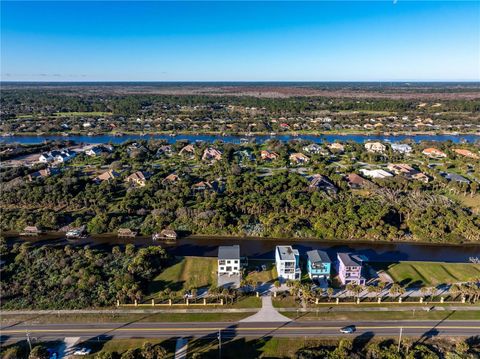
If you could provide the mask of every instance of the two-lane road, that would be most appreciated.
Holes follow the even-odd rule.
[[[220,330],[223,338],[276,336],[280,337],[307,336],[322,337],[348,335],[339,333],[339,329],[348,325],[355,325],[356,329],[354,336],[360,335],[379,336],[397,336],[401,327],[403,330],[403,335],[419,337],[424,336],[471,336],[480,334],[480,321],[358,321],[354,322],[306,321],[304,322],[274,323],[236,323],[214,322],[166,323],[139,322],[131,323],[50,324],[26,325],[21,323],[10,326],[5,326],[0,329],[3,341],[24,338],[28,334],[37,338],[59,338],[70,337],[93,338],[99,337],[112,338],[140,338],[163,337],[216,337]]]

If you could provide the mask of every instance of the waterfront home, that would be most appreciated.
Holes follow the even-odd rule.
[[[462,156],[474,159],[480,159],[480,156],[476,154],[469,150],[463,149],[453,149],[454,152]]]
[[[234,151],[234,156],[238,158],[241,161],[239,162],[250,161],[254,161],[254,158],[251,152],[247,149],[242,149],[244,150],[239,150],[235,152]]]
[[[97,176],[94,180],[96,182],[101,182],[113,180],[118,177],[119,177],[119,173],[113,170],[109,170]]]
[[[85,151],[85,154],[89,156],[94,157],[101,155],[103,153],[107,153],[112,151],[114,149],[110,146],[105,146],[101,145],[103,146],[94,146],[89,149]]]
[[[366,176],[368,177],[381,179],[394,176],[392,174],[386,171],[379,169],[370,170],[368,169],[360,169],[360,172]]]
[[[371,188],[375,187],[375,184],[368,180],[355,173],[352,173],[347,176],[347,181],[350,188],[355,189]]]
[[[222,156],[222,152],[214,148],[210,147],[206,149],[205,150],[203,154],[202,159],[203,160],[207,160],[214,161],[221,160]]]
[[[446,158],[447,156],[447,154],[435,148],[427,148],[423,150],[422,153],[423,154],[431,158]]]
[[[277,153],[270,151],[266,150],[262,150],[260,154],[262,160],[272,161],[278,159],[279,155]]]
[[[361,256],[349,253],[337,253],[338,265],[338,276],[342,284],[345,285],[351,283],[361,285],[365,285],[366,280],[362,275],[363,263],[365,260],[365,258]]]
[[[326,252],[318,250],[312,250],[307,252],[307,269],[309,277],[316,280],[322,281],[326,281],[330,279],[331,267],[331,261],[329,257]]]
[[[323,152],[323,150],[321,146],[317,144],[314,143],[307,146],[303,147],[303,151],[310,154],[319,154]]]
[[[290,163],[293,164],[304,164],[308,163],[310,159],[305,155],[302,153],[292,153],[289,157]]]
[[[276,266],[278,277],[280,281],[293,280],[300,280],[301,276],[301,271],[299,261],[299,254],[298,250],[292,248],[292,246],[276,246],[275,252],[275,256]]]
[[[382,153],[385,152],[386,148],[387,147],[383,144],[379,142],[368,142],[364,144],[365,148],[368,152],[378,153]]]
[[[340,143],[332,143],[328,145],[328,148],[331,150],[339,152],[343,152],[344,150],[344,145],[343,145]]]
[[[186,155],[192,157],[195,155],[195,147],[191,144],[184,146],[179,152],[180,155]]]
[[[315,174],[307,178],[310,182],[309,185],[309,189],[312,190],[322,190],[330,194],[336,194],[338,190],[337,188],[327,177],[320,174]]]
[[[21,236],[36,236],[43,233],[44,232],[37,227],[35,226],[26,226],[23,231],[23,232],[20,233]]]
[[[120,237],[135,237],[137,234],[138,233],[128,228],[119,228],[117,231],[117,236]]]
[[[56,161],[61,163],[66,162],[72,159],[76,156],[76,152],[66,149],[62,149],[64,150],[55,150],[48,152],[42,153],[39,157],[39,162],[46,163],[48,163]]]
[[[240,274],[241,267],[240,260],[240,245],[232,245],[230,246],[219,246],[218,251],[218,275],[231,275]]]
[[[103,152],[103,151],[102,147],[98,146],[94,146],[89,149],[85,151],[85,154],[89,156],[94,157],[101,155]]]
[[[146,184],[148,176],[147,174],[140,171],[137,171],[126,178],[126,181],[135,185],[135,186],[142,187],[146,186]]]
[[[164,229],[159,233],[155,233],[151,236],[153,240],[166,239],[176,240],[177,239],[177,235],[176,231],[168,229]]]
[[[469,180],[462,176],[455,173],[441,173],[442,176],[446,179],[450,181],[459,183],[470,184],[470,180]]]
[[[164,145],[157,149],[156,156],[159,157],[163,155],[167,156],[171,156],[172,154],[172,149],[170,145]]]
[[[392,142],[391,147],[393,151],[405,154],[410,153],[412,152],[412,148],[410,145],[406,144],[393,143]]]

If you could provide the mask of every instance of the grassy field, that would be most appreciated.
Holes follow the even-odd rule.
[[[326,320],[337,321],[374,320],[480,320],[480,307],[478,311],[432,311],[428,312],[420,309],[413,311],[379,311],[372,308],[371,310],[359,312],[308,312],[304,313],[290,312],[282,312],[282,314],[293,319],[300,320]]]
[[[480,213],[480,194],[477,194],[472,197],[473,196],[468,195],[466,196],[449,193],[448,196],[449,197],[460,203],[464,206],[471,209],[474,213]]]
[[[406,286],[414,285],[417,286],[436,286],[440,284],[448,284],[471,281],[480,277],[480,264],[460,263],[430,262],[421,262],[407,261],[409,262],[387,263],[382,263],[378,262],[370,264],[378,271],[384,271],[396,282]]]
[[[222,345],[222,353],[221,357],[225,359],[228,358],[236,359],[241,358],[291,358],[295,357],[295,353],[304,346],[306,342],[310,343],[317,342],[314,340],[307,340],[296,338],[286,338],[266,337],[268,338],[254,339],[240,338],[223,342]],[[201,358],[210,358],[219,359],[218,341],[197,339],[189,343],[189,357],[194,353],[201,353]]]
[[[58,315],[53,314],[41,315],[15,315],[3,314],[0,323],[4,326],[6,326],[21,322],[28,324],[65,323],[78,323],[93,322],[114,323],[137,322],[211,322],[215,321],[228,322],[232,322],[237,321],[255,313],[255,309],[250,313],[157,313],[147,314],[149,313],[135,314],[129,313],[121,314],[117,313],[113,314],[92,314],[84,313],[80,314]],[[253,300],[243,303],[245,309],[254,304]],[[224,308],[228,308],[226,305]]]
[[[247,272],[248,274],[246,278],[247,280],[251,280],[255,282],[268,282],[276,280],[278,276],[273,261],[269,260],[259,260],[253,259],[248,262]],[[268,269],[260,271],[255,271],[256,268],[261,268],[262,265],[265,265]]]
[[[173,291],[180,291],[184,289],[201,288],[216,283],[217,277],[216,279],[217,262],[215,258],[193,257],[180,257],[169,267],[164,270],[150,283],[148,292],[149,294],[147,299],[157,297],[159,292],[167,288]]]
[[[279,308],[294,308],[299,306],[296,302],[294,297],[290,295],[289,295],[285,297],[277,296],[279,297],[272,297],[272,303],[274,307]]]

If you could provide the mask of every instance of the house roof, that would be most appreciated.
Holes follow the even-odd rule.
[[[362,266],[362,262],[365,260],[361,256],[352,254],[350,253],[338,253],[337,255],[339,259],[344,265],[349,266]]]
[[[351,184],[359,185],[363,185],[367,183],[370,183],[370,181],[369,181],[355,173],[352,173],[348,175],[348,182]]]
[[[298,255],[298,250],[292,248],[292,246],[277,246],[276,249],[278,252],[281,260],[295,260],[295,255]]]
[[[238,245],[233,245],[231,246],[219,246],[218,251],[218,259],[240,259],[240,246]]]
[[[470,183],[470,180],[462,176],[455,173],[446,173],[444,177],[447,179],[451,181],[467,183]]]
[[[326,252],[318,250],[312,250],[307,252],[307,256],[310,261],[310,262],[315,263],[321,262],[324,263],[331,263],[331,261],[329,257]]]

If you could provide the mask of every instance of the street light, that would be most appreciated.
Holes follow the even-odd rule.
[[[219,341],[219,359],[221,359],[221,328],[220,330],[219,328],[217,337]]]

